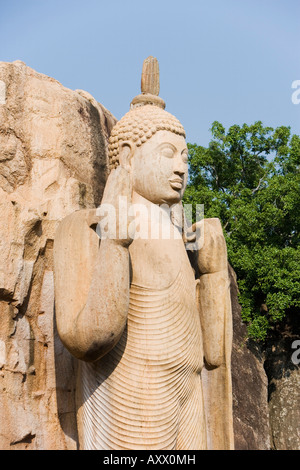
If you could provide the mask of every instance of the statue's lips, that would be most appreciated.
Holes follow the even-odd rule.
[[[170,184],[172,188],[173,189],[178,190],[182,189],[183,185],[183,180],[180,178],[171,178],[173,179],[169,179]]]

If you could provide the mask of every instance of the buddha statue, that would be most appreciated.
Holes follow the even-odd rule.
[[[188,155],[184,128],[177,119],[165,110],[165,103],[159,96],[158,61],[150,56],[144,63],[142,77],[142,93],[131,101],[131,109],[113,128],[109,141],[109,174],[100,208],[80,210],[66,217],[59,226],[54,244],[55,305],[57,329],[63,344],[78,360],[77,416],[80,448],[103,450],[177,450],[232,449],[233,445],[230,357],[231,351],[231,310],[226,246],[220,222],[216,219],[204,219],[188,228],[177,223],[174,214],[182,213],[182,197],[187,183]],[[114,227],[101,223],[103,207],[112,207]],[[193,249],[187,250],[188,240],[193,240]],[[168,236],[161,236],[167,226]],[[120,200],[127,203],[121,209]]]

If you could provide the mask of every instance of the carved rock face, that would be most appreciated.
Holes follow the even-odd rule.
[[[168,131],[159,131],[141,146],[135,149],[131,165],[133,190],[146,199],[155,204],[175,204],[181,200],[186,186],[188,170],[187,161],[187,155],[188,151],[184,137]]]

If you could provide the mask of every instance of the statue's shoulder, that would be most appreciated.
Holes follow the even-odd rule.
[[[60,223],[56,232],[54,240],[54,257],[56,266],[65,266],[70,264],[74,267],[80,267],[81,263],[88,264],[92,264],[99,248],[99,237],[95,231],[96,223],[96,209],[83,209],[74,212],[64,218]]]
[[[76,245],[81,242],[86,243],[88,239],[94,240],[98,240],[98,236],[96,235],[95,230],[97,223],[96,209],[83,209],[74,212],[65,217],[59,224],[57,231],[56,231],[54,243],[57,247],[61,245],[64,246],[67,244],[71,244]]]
[[[223,232],[221,222],[219,218],[204,218],[199,222],[197,223],[201,226],[205,228],[203,229],[206,230],[208,235],[209,234],[211,235],[218,234],[223,235]]]
[[[73,230],[76,225],[77,229],[77,232],[81,230],[82,232],[86,231],[86,228],[90,228],[97,224],[96,207],[91,209],[84,209],[78,210],[70,214],[61,220],[58,227],[57,234],[61,234],[68,233]]]
[[[207,273],[211,273],[227,269],[227,252],[226,243],[223,232],[223,229],[219,218],[205,218],[195,224],[194,230],[196,231],[197,235],[196,248],[193,261],[193,265],[196,259],[197,266],[202,274]]]

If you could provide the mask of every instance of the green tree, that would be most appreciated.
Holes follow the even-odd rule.
[[[205,217],[220,217],[227,243],[229,261],[237,274],[242,310],[242,318],[247,323],[250,337],[264,341],[270,327],[283,319],[288,311],[298,315],[300,311],[300,270],[299,226],[300,216],[300,176],[299,172],[300,156],[300,135],[291,135],[290,128],[282,126],[275,129],[263,126],[260,121],[250,125],[233,125],[226,131],[220,122],[215,121],[212,126],[212,139],[207,148],[188,143],[189,151],[190,178],[184,197],[184,203],[204,204]]]

